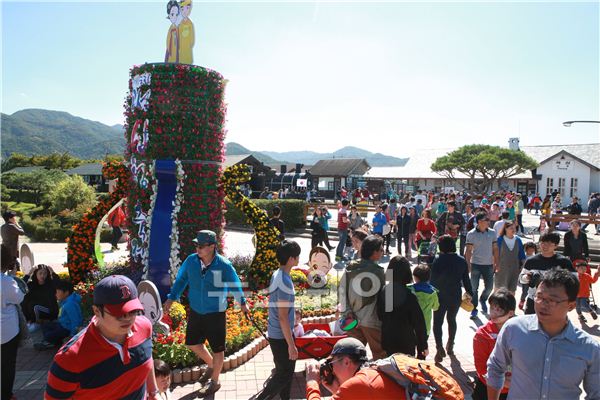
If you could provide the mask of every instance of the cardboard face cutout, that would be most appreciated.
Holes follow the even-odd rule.
[[[21,270],[25,275],[29,274],[34,264],[34,256],[29,246],[25,243],[21,245],[19,253],[20,256]]]
[[[324,247],[317,246],[310,251],[309,258],[309,268],[308,279],[309,283],[312,287],[319,288],[323,287],[327,282],[327,276],[332,267],[329,253]]]
[[[143,312],[144,316],[150,320],[153,325],[159,322],[163,316],[159,293],[157,288],[153,282],[146,280],[139,282],[137,289],[138,289],[138,297],[144,308]]]

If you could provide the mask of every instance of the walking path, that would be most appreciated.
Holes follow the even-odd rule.
[[[209,398],[228,400],[247,399],[262,388],[274,365],[270,347],[266,347],[244,365],[221,375],[222,389]],[[46,378],[54,353],[51,351],[39,352],[33,349],[32,342],[41,340],[41,333],[37,332],[33,335],[33,340],[24,347],[20,348],[18,353],[16,378],[14,390],[18,400],[42,398],[46,382]],[[446,357],[441,364],[458,380],[469,400],[471,391],[469,382],[475,374],[472,353],[472,339],[477,327],[488,322],[484,316],[474,321],[469,319],[469,314],[461,309],[456,320],[459,328],[455,346],[456,357]],[[66,259],[65,245],[58,243],[31,243],[35,255],[36,263],[45,263],[60,266]],[[251,241],[251,234],[231,231],[226,233],[227,255],[242,254],[252,254],[254,250]],[[297,361],[292,393],[292,398],[301,399],[305,397],[305,380],[303,375],[305,360]],[[197,397],[196,392],[199,388],[199,384],[190,384],[175,387],[172,394],[173,399],[192,399]],[[600,322],[588,319],[588,323],[582,328],[600,340]],[[310,239],[297,238],[302,250],[301,262],[306,262],[310,248]],[[110,261],[126,255],[124,249],[117,252],[107,252],[106,256]],[[524,219],[526,227],[533,228],[538,220],[527,214]],[[432,359],[435,354],[435,344],[431,336],[429,342],[430,355],[427,359]],[[568,316],[576,326],[582,326],[573,312]],[[595,298],[600,300],[600,285],[595,285],[594,290]],[[592,234],[588,238],[597,242],[599,237]],[[387,266],[388,258],[383,258],[381,264]],[[443,335],[447,339],[447,331]]]

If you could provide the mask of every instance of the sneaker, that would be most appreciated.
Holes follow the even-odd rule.
[[[587,322],[586,318],[582,315],[579,315],[579,320],[582,322]]]
[[[471,311],[470,319],[473,319],[477,318],[478,312],[478,311],[476,308]]]
[[[41,341],[43,342],[36,343],[34,344],[34,348],[39,351],[47,350],[51,349],[55,347],[55,345],[51,343],[46,341]]]
[[[446,347],[446,351],[447,355],[452,356],[454,356],[454,352],[453,349],[454,343],[450,342],[448,342]]]
[[[203,386],[208,382],[211,377],[213,373],[213,368],[207,367],[201,377],[200,377],[198,382]]]
[[[438,347],[437,350],[434,360],[437,363],[441,363],[446,355],[445,351],[444,351],[443,347]]]
[[[594,311],[590,311],[590,314],[595,321],[598,317],[596,312]]]
[[[216,392],[221,388],[221,384],[219,382],[213,381],[212,378],[209,382],[198,391],[198,395],[203,397],[208,396]]]

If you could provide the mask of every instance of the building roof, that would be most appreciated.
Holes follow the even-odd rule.
[[[438,158],[456,150],[455,148],[446,148],[442,149],[428,149],[414,150],[408,154],[408,160],[404,167],[375,167],[370,169],[364,176],[371,179],[415,179],[419,178],[424,179],[444,179],[443,176],[431,170],[430,166]],[[523,146],[519,149],[540,163],[547,161],[562,152],[566,152],[579,159],[591,167],[600,169],[600,143],[595,143],[591,144],[559,145]],[[511,177],[511,179],[533,179],[530,171],[525,172]],[[467,179],[468,177],[457,172],[456,179]]]
[[[79,166],[66,171],[64,172],[69,175],[92,176],[102,176],[102,163],[90,163],[88,164],[83,164]]]
[[[590,144],[556,145],[526,146],[521,147],[522,150],[541,164],[552,158],[561,152],[565,152],[573,156],[582,161],[589,166],[600,170],[600,143],[592,143]]]
[[[338,176],[361,175],[365,174],[371,167],[365,159],[343,158],[337,158],[335,159],[330,159],[320,160],[308,171],[314,176]]]
[[[241,155],[226,155],[225,158],[224,165],[225,167],[229,167],[241,163],[245,162],[246,163],[259,163],[261,162],[257,159],[251,154],[243,154]]]
[[[28,173],[39,170],[44,169],[46,168],[42,166],[24,166],[22,167],[15,167],[7,171],[3,171],[3,173],[12,173],[21,174]]]

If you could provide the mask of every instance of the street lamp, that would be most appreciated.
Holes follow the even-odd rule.
[[[600,121],[588,121],[579,120],[575,121],[566,121],[562,123],[564,127],[571,127],[572,124],[577,123],[600,123]]]

